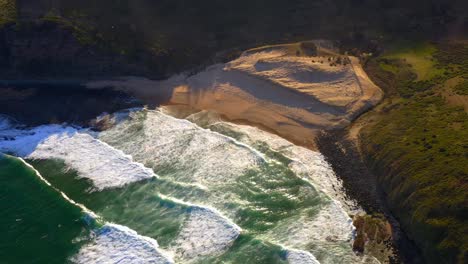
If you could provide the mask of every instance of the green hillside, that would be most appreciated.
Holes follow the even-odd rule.
[[[422,248],[429,263],[467,263],[466,255],[468,251],[468,136],[468,96],[461,96],[454,91],[455,87],[466,85],[468,78],[468,45],[464,43],[438,45],[426,44],[409,45],[405,50],[391,51],[378,58],[373,59],[367,63],[367,68],[372,78],[387,91],[387,98],[377,111],[368,115],[373,120],[362,130],[360,142],[365,156],[373,169],[386,193],[389,204],[409,235]]]

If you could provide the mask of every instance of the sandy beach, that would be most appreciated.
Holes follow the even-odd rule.
[[[315,149],[314,139],[319,130],[330,130],[345,127],[360,114],[378,103],[382,97],[382,91],[368,78],[356,57],[340,55],[319,42],[314,42],[316,49],[310,52],[301,43],[264,47],[246,51],[237,59],[225,64],[216,64],[194,75],[179,74],[165,81],[155,81],[139,78],[124,78],[116,80],[91,82],[87,84],[87,88],[97,88],[110,87],[130,93],[150,104],[164,98],[163,105],[174,105],[192,109],[194,111],[207,110],[212,111],[233,122],[249,123],[271,131],[297,144]]]

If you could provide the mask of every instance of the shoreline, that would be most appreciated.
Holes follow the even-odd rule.
[[[372,82],[360,65],[358,58],[336,53],[327,48],[322,48],[328,43],[315,41],[316,49],[305,48],[304,42],[266,47],[245,51],[241,57],[224,64],[215,64],[194,75],[179,74],[163,81],[157,81],[135,77],[90,82],[84,85],[90,89],[113,88],[130,94],[151,106],[166,105],[184,105],[193,109],[214,111],[232,122],[248,123],[279,135],[301,146],[316,149],[315,139],[321,130],[332,130],[347,127],[360,115],[379,103],[384,95],[381,89]]]
[[[304,142],[305,141],[298,140],[285,134],[279,133],[279,132],[260,123],[256,123],[251,121],[247,119],[231,119],[225,115],[216,112],[211,110],[190,108],[190,106],[182,104],[173,104],[168,103],[157,106],[161,107],[167,111],[172,115],[178,118],[182,118],[183,119],[189,116],[189,115],[198,113],[202,111],[210,111],[217,115],[222,121],[228,122],[239,125],[245,125],[257,128],[266,132],[273,134],[282,138],[294,144],[295,145],[303,147],[313,151],[318,151],[317,145],[315,141],[315,136],[312,140]]]
[[[369,214],[382,213],[392,227],[394,248],[398,258],[389,262],[398,264],[398,259],[412,259],[411,253],[413,246],[400,228],[397,220],[390,214],[374,176],[370,173],[358,154],[356,146],[344,136],[343,131],[357,121],[361,115],[378,105],[383,98],[376,98],[353,107],[353,112],[348,113],[340,122],[329,120],[321,114],[316,115],[306,109],[312,96],[299,90],[289,89],[269,80],[253,75],[244,80],[238,80],[243,73],[239,71],[223,77],[223,68],[210,68],[215,71],[210,73],[207,67],[208,75],[200,78],[180,75],[165,81],[158,81],[135,77],[115,79],[110,81],[100,80],[90,82],[70,80],[56,80],[51,82],[43,80],[11,81],[0,80],[0,86],[49,86],[58,87],[72,85],[78,92],[91,93],[101,91],[104,95],[113,90],[116,94],[108,93],[111,97],[123,94],[129,98],[134,97],[153,108],[160,106],[174,109],[178,107],[182,118],[194,113],[205,110],[216,112],[221,119],[232,123],[252,126],[281,137],[299,146],[322,153],[327,159],[337,175],[343,182],[345,192],[352,200],[356,200]],[[367,90],[366,99],[380,90],[369,78],[360,64],[358,73],[356,68],[357,59],[353,59],[351,66],[363,93]],[[218,88],[210,83],[211,79],[226,78],[227,87]],[[326,111],[321,105],[326,103],[316,99],[315,112]],[[195,89],[186,83],[188,78],[195,78]],[[242,87],[253,84],[256,89]],[[232,81],[239,82],[237,86],[231,85]],[[268,101],[274,96],[277,102]],[[364,86],[361,80],[369,80]],[[114,109],[116,105],[112,106],[108,109]],[[357,180],[355,176],[361,176]],[[419,263],[411,261],[407,263]]]
[[[318,137],[317,143],[319,150],[326,158],[331,165],[337,176],[342,180],[344,189],[347,195],[356,200],[359,205],[370,215],[383,215],[392,228],[392,237],[390,247],[394,249],[395,258],[390,261],[390,263],[408,263],[415,264],[424,263],[421,252],[414,242],[408,238],[405,231],[401,227],[399,221],[391,212],[388,205],[385,200],[385,194],[378,184],[376,177],[365,164],[362,158],[355,141],[348,137],[349,131],[345,129],[325,132]]]
[[[354,168],[355,160],[347,159],[345,155],[338,155],[334,157],[337,159],[332,159],[330,154],[323,147],[321,142],[326,142],[320,140],[322,137],[317,130],[316,137],[313,138],[312,144],[305,144],[302,142],[295,141],[293,137],[289,137],[261,124],[255,123],[245,119],[229,119],[227,116],[219,115],[222,120],[237,124],[253,126],[265,131],[282,137],[296,145],[301,146],[314,151],[318,151],[324,155],[328,160],[329,163],[333,168],[337,176],[343,180],[345,191],[350,189],[346,185],[353,182],[353,180],[348,178],[343,178],[339,170],[336,169],[337,164],[345,163],[347,167]],[[192,114],[203,110],[191,108],[187,105],[165,104],[160,104],[160,106],[166,109],[172,109],[172,113],[179,112],[179,117],[184,118]],[[355,188],[355,193],[345,193],[352,199],[358,201],[358,204],[363,207],[366,211],[370,208],[368,204],[374,200],[374,197],[369,196],[368,199],[359,199],[362,195],[364,188],[358,189]],[[86,94],[94,90],[84,89],[82,90],[78,89],[76,91]],[[329,148],[333,148],[335,140],[329,140],[327,144]],[[106,90],[98,90],[100,93],[107,94]],[[108,94],[112,97],[117,95],[113,93]],[[85,123],[89,119],[83,119]],[[74,123],[70,119],[69,123]],[[373,209],[368,212],[371,213]],[[116,107],[113,106],[109,108]]]

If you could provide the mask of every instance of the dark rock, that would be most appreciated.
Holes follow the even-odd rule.
[[[389,257],[389,263],[423,263],[420,251],[416,246],[413,241],[409,240],[405,233],[401,228],[397,219],[393,216],[385,199],[385,194],[381,189],[374,174],[368,168],[362,158],[357,146],[347,138],[347,132],[343,130],[323,132],[317,140],[317,145],[320,151],[332,166],[336,174],[343,182],[343,186],[347,196],[356,201],[365,211],[371,215],[381,215],[380,224],[368,225],[370,221],[365,221],[358,216],[354,223],[357,227],[357,235],[353,246],[357,252],[362,252],[365,248],[366,243],[370,241],[369,236],[388,245],[396,255]],[[378,227],[387,222],[391,228],[391,236],[386,240],[387,233],[378,231],[385,229]],[[374,226],[374,229],[370,229],[369,226]]]

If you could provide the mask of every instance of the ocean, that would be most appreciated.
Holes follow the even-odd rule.
[[[360,208],[344,196],[341,183],[322,154],[296,145],[280,137],[250,126],[234,124],[214,118],[207,112],[196,113],[184,119],[175,118],[161,109],[133,108],[106,115],[110,128],[100,132],[87,128],[65,124],[26,127],[5,116],[0,116],[0,162],[2,229],[4,235],[0,237],[0,263],[294,263],[379,263],[374,257],[353,253],[352,244],[355,232],[351,217]]]

